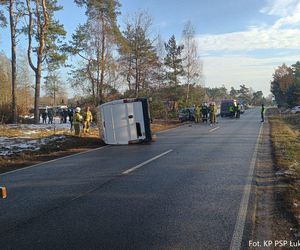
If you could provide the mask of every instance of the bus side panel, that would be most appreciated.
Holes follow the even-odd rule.
[[[127,104],[122,103],[118,104],[112,105],[112,115],[113,125],[113,129],[115,133],[116,143],[119,144],[128,144],[129,138],[130,140],[130,135],[128,129],[128,115],[126,105]]]
[[[115,134],[113,128],[113,122],[111,113],[112,111],[112,107],[110,106],[103,106],[105,107],[101,107],[102,120],[103,128],[103,138],[105,143],[110,144],[115,144],[116,142]]]
[[[135,108],[136,102],[132,102],[130,103],[126,103],[128,118],[128,130],[129,136],[128,141],[131,140],[137,140],[138,136],[137,137],[136,124],[136,119],[138,119],[137,115],[136,114]]]

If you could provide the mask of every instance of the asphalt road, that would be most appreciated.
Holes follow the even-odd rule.
[[[245,248],[251,230],[249,220],[252,212],[248,202],[252,203],[249,193],[255,155],[255,149],[261,125],[258,109],[248,111],[238,119],[220,118],[218,124],[212,127],[208,125],[184,125],[178,128],[158,134],[156,142],[146,145],[110,146],[9,173],[0,175],[0,184],[8,188],[8,198],[0,201],[0,249],[155,249],[238,249],[242,243],[241,249]]]

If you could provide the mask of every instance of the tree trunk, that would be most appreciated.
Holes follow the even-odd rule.
[[[45,33],[48,27],[49,19],[48,15],[47,10],[46,0],[41,0],[41,2],[37,0],[35,2],[36,8],[37,28],[38,32],[37,37],[38,37],[37,60],[37,66],[35,67],[32,61],[31,50],[32,52],[32,39],[33,35],[32,28],[33,23],[32,12],[30,4],[30,0],[26,0],[27,8],[29,17],[28,32],[28,48],[27,53],[30,66],[35,73],[35,89],[34,112],[34,121],[37,125],[39,122],[39,116],[40,94],[40,87],[42,67],[42,59],[44,54],[45,44]],[[43,12],[43,17],[41,17],[39,9],[41,3]]]
[[[41,63],[38,63],[38,67],[36,72],[35,75],[35,92],[34,109],[34,120],[35,124],[38,124],[40,121],[39,113],[40,99],[40,91],[41,73],[42,70]]]
[[[190,85],[189,81],[187,84],[187,89],[186,102],[186,107],[188,105],[189,99]]]
[[[104,81],[105,63],[105,47],[106,43],[105,30],[105,25],[104,20],[102,15],[101,19],[102,23],[102,40],[101,57],[101,69],[100,82],[100,86],[99,99],[100,105],[103,101],[103,91]]]
[[[10,18],[11,41],[11,54],[12,60],[11,58],[12,74],[12,119],[12,123],[16,123],[17,121],[17,114],[16,95],[16,26],[14,18],[14,10],[13,6],[14,4],[14,0],[10,0],[9,10]]]
[[[139,84],[138,69],[138,58],[136,58],[135,63],[135,97],[137,98],[139,95]]]

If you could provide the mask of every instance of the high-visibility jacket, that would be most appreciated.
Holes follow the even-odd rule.
[[[241,109],[241,108],[240,104],[237,104],[237,110],[240,111]]]
[[[90,122],[94,119],[93,118],[91,111],[87,111],[85,114],[85,119],[83,120]]]
[[[217,109],[216,105],[211,105],[210,108],[210,112],[214,114],[217,113]]]
[[[234,109],[232,105],[229,106],[229,111],[232,112],[234,111]]]
[[[82,116],[77,112],[76,112],[73,117],[73,122],[74,126],[75,124],[79,124],[82,120]]]
[[[198,116],[200,116],[200,114],[201,110],[199,106],[196,106],[195,110],[195,114]]]

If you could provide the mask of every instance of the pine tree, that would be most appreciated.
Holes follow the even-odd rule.
[[[168,43],[165,43],[165,49],[167,53],[167,54],[164,61],[165,66],[167,67],[166,78],[167,81],[169,86],[177,87],[180,83],[180,77],[185,75],[183,74],[185,74],[183,66],[183,60],[181,56],[184,46],[182,45],[177,45],[176,40],[174,35],[169,39]]]
[[[114,67],[113,52],[113,46],[120,43],[122,37],[117,24],[117,16],[120,14],[119,9],[121,5],[118,0],[75,0],[75,3],[86,8],[87,22],[83,25],[78,26],[67,50],[74,55],[79,55],[85,63],[81,66],[72,71],[72,78],[73,84],[89,90],[95,104],[102,103],[104,100],[104,91],[109,88],[110,79],[112,79],[111,74],[113,74]],[[83,86],[77,81],[78,77],[78,73],[85,83],[89,83],[89,87]]]
[[[122,47],[119,51],[121,56],[119,61],[123,68],[122,73],[125,77],[128,83],[129,91],[130,89],[136,98],[141,95],[147,95],[155,80],[156,72],[157,67],[159,67],[159,63],[155,47],[149,36],[148,32],[151,25],[151,18],[145,13],[141,12],[141,13],[136,14],[132,23],[127,23],[126,29],[123,34],[124,40],[127,45]]]
[[[7,25],[7,21],[4,14],[3,10],[0,10],[0,27],[6,27]]]
[[[16,51],[17,41],[17,34],[18,36],[17,26],[21,17],[24,15],[23,11],[24,7],[23,3],[21,1],[15,0],[3,0],[0,4],[6,6],[9,14],[10,37],[11,39],[11,63],[12,71],[11,69],[12,79],[12,98],[11,109],[12,119],[12,123],[16,123],[17,121],[17,108],[16,93],[17,85],[16,87],[17,71],[17,67],[16,69],[17,61],[17,55]],[[3,12],[0,12],[0,24],[4,25],[6,24],[6,20],[4,16],[3,17]]]

